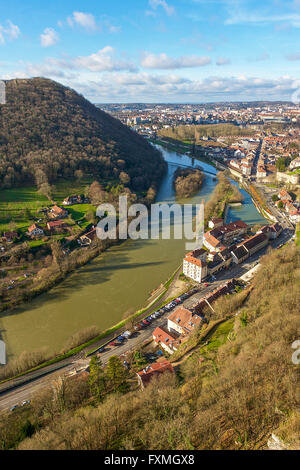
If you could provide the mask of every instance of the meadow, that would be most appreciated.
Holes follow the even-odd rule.
[[[80,181],[75,181],[62,180],[57,183],[53,190],[52,201],[50,201],[43,195],[39,193],[36,187],[32,186],[28,186],[2,190],[0,192],[0,233],[12,229],[12,221],[14,225],[14,228],[19,230],[24,234],[28,227],[37,217],[37,211],[54,203],[61,204],[66,197],[73,194],[83,194],[86,188],[92,181],[92,179],[84,179]],[[73,206],[69,211],[71,213],[73,220],[77,221],[83,218],[87,211],[91,210],[92,205],[86,204]]]

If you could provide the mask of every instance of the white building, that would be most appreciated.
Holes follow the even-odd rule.
[[[206,251],[204,249],[201,249],[187,254],[183,261],[183,274],[199,283],[207,276]]]

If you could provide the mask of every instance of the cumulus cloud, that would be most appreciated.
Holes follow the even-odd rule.
[[[208,77],[202,80],[191,80],[171,74],[163,75],[154,75],[146,73],[139,73],[135,74],[117,74],[103,75],[99,81],[91,80],[84,83],[82,81],[76,85],[78,90],[90,99],[96,101],[106,100],[107,101],[135,101],[139,99],[150,101],[183,101],[190,100],[199,102],[212,101],[237,100],[252,100],[285,99],[290,100],[293,92],[295,88],[293,79],[289,77],[284,77],[274,80],[263,79],[258,77],[248,77],[244,76],[234,77],[222,77],[216,76]]]
[[[149,0],[149,5],[151,9],[146,11],[146,15],[151,16],[155,16],[155,11],[156,11],[158,7],[162,7],[167,15],[170,16],[174,14],[176,12],[175,11],[174,7],[168,4],[167,1],[163,0]]]
[[[76,24],[82,27],[88,31],[94,31],[100,28],[96,25],[96,21],[94,15],[87,13],[75,11],[76,12],[73,12],[72,16],[68,17],[67,21],[70,26],[74,26]]]
[[[59,36],[57,32],[52,28],[46,28],[42,34],[40,36],[40,40],[42,47],[49,47],[55,45],[59,40]]]
[[[216,65],[220,66],[230,64],[231,62],[232,61],[228,58],[223,58],[221,57],[217,59],[216,64]]]
[[[143,56],[141,63],[142,67],[150,69],[170,69],[191,68],[203,66],[207,65],[211,63],[211,58],[204,56],[184,56],[177,58],[170,58],[166,53],[156,54],[149,53],[145,52]]]
[[[183,101],[205,102],[234,100],[238,101],[255,100],[291,100],[294,92],[299,88],[297,80],[293,77],[285,76],[275,79],[267,79],[259,77],[249,77],[244,75],[228,77],[216,76],[210,76],[203,79],[195,80],[180,76],[174,73],[158,74],[153,74],[146,72],[122,72],[109,70],[98,75],[86,68],[86,64],[82,64],[83,68],[75,68],[74,60],[60,60],[48,57],[43,64],[25,64],[25,71],[12,72],[8,78],[21,77],[44,76],[58,80],[62,83],[73,88],[94,102],[108,101],[125,102],[134,102],[138,100],[152,102],[164,101],[173,102]]]
[[[136,66],[132,62],[125,60],[115,58],[115,50],[111,46],[107,46],[95,53],[88,56],[82,56],[75,58],[72,62],[76,67],[83,68],[94,72],[105,71],[118,71],[125,70],[132,71],[136,70]]]
[[[0,44],[5,44],[6,40],[13,40],[17,39],[20,35],[21,33],[19,27],[11,22],[10,20],[7,20],[5,26],[4,26],[0,24]]]

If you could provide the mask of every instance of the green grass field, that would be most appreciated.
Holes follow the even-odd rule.
[[[53,195],[53,200],[59,204],[68,196],[73,195],[80,194],[78,195],[84,194],[85,188],[91,184],[94,180],[94,178],[85,178],[80,181],[73,180],[75,181],[64,180],[58,181],[55,185],[55,189]]]
[[[32,215],[32,219],[35,217],[37,210],[47,205],[48,201],[46,197],[38,193],[36,188],[32,186],[29,187],[15,188],[0,191],[0,233],[9,229],[9,224],[12,220],[16,224],[17,228],[26,230],[30,222],[26,209],[28,209]]]
[[[37,216],[37,211],[52,204],[46,197],[38,193],[37,188],[32,186],[1,190],[0,193],[0,233],[10,229],[10,222],[14,222],[17,229],[24,233]],[[66,197],[73,194],[83,194],[87,185],[91,184],[93,178],[74,181],[62,180],[56,183],[53,195],[53,199],[57,204],[61,204]],[[93,206],[86,204],[69,207],[68,210],[72,216],[73,220],[77,221],[83,219],[86,213],[90,210],[94,210]],[[31,243],[37,244],[38,240]]]
[[[223,323],[218,326],[212,335],[209,339],[209,344],[201,349],[202,354],[203,353],[211,351],[215,351],[222,345],[227,341],[228,335],[232,330],[233,328],[234,323],[234,319],[229,319]]]

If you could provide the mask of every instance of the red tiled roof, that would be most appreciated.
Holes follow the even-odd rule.
[[[161,374],[168,371],[174,374],[174,370],[172,365],[167,361],[161,361],[163,362],[159,362],[153,363],[147,367],[143,370],[137,373],[141,380],[144,385],[150,381],[153,377],[154,376]]]
[[[36,224],[33,224],[32,226],[28,228],[28,231],[29,233],[35,230],[35,229],[39,229],[41,230],[43,229]]]
[[[168,346],[172,344],[175,340],[175,338],[168,332],[159,327],[158,327],[154,330],[153,335],[154,341],[158,343],[161,342],[167,345]]]
[[[180,326],[181,326],[186,322],[191,319],[192,315],[192,312],[189,310],[183,307],[179,307],[169,315],[168,320],[172,321]]]
[[[191,256],[186,256],[184,260],[185,261],[186,261],[195,265],[200,266],[198,267],[204,266],[207,264],[199,259],[195,258]]]

